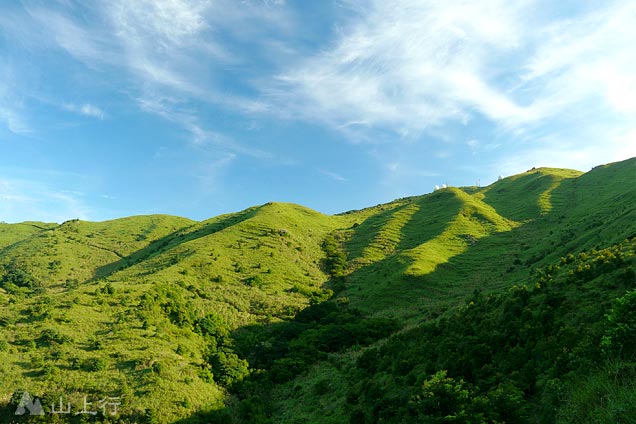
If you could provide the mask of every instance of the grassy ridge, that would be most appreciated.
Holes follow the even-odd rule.
[[[83,396],[120,395],[125,401],[119,422],[208,422],[215,417],[224,422],[346,422],[351,419],[376,421],[380,415],[369,409],[376,399],[355,383],[360,378],[388,393],[383,402],[408,402],[400,388],[408,386],[412,397],[421,383],[435,388],[450,384],[482,403],[494,399],[496,386],[481,390],[458,381],[478,385],[470,360],[460,372],[435,358],[406,354],[418,350],[422,334],[450,347],[455,342],[434,330],[440,317],[460,322],[467,317],[457,310],[476,289],[485,296],[500,295],[515,285],[533,287],[540,277],[536,268],[544,270],[582,252],[592,255],[636,235],[636,159],[599,167],[588,173],[541,167],[482,188],[449,188],[331,217],[294,204],[271,203],[200,222],[163,215],[133,217],[98,223],[70,221],[61,225],[36,223],[0,224],[0,367],[5,416],[11,415],[15,393],[24,388],[49,400],[65,395],[76,401]],[[534,410],[546,405],[517,380],[506,400]],[[586,295],[605,299],[591,316],[601,317],[612,299],[631,286],[628,281],[621,287],[600,285]],[[578,263],[568,263],[554,280],[567,281],[569,272],[585,268],[587,258]],[[563,309],[558,319],[585,322],[582,318]],[[580,299],[574,285],[566,285],[573,306]],[[499,310],[489,309],[474,320],[494,319]],[[418,369],[405,384],[398,369]],[[363,377],[357,376],[363,356],[368,363]],[[380,352],[385,343],[388,349],[376,358],[366,352]],[[605,269],[596,279],[615,271]],[[569,395],[585,398],[586,391]]]
[[[182,218],[163,216],[135,217],[100,223],[73,221],[28,232],[21,226],[8,226],[7,230],[18,230],[5,239],[22,240],[7,246],[0,257],[2,286],[0,290],[0,349],[2,363],[3,401],[8,402],[16,391],[25,389],[50,401],[62,395],[77,403],[84,396],[120,396],[125,399],[126,421],[171,422],[197,411],[220,406],[225,394],[217,379],[242,364],[226,364],[215,370],[212,364],[220,357],[212,353],[212,342],[197,324],[207,317],[215,317],[225,331],[256,322],[274,322],[291,317],[308,304],[329,297],[323,286],[328,277],[322,270],[324,257],[321,246],[326,234],[351,219],[326,216],[299,206],[287,204],[269,204],[198,223]]]

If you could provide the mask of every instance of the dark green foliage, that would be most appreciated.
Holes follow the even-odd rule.
[[[209,359],[212,369],[211,369],[216,381],[222,385],[228,387],[249,375],[249,365],[246,360],[239,358],[231,349],[224,348],[214,353]]]
[[[202,318],[196,320],[194,330],[198,333],[208,338],[217,340],[220,344],[224,344],[229,334],[229,328],[223,319],[214,313],[211,313]]]
[[[99,371],[106,369],[107,365],[106,361],[102,358],[100,357],[96,357],[94,358],[90,358],[85,361],[82,367],[88,371],[94,372]]]
[[[52,328],[48,328],[43,330],[42,331],[38,339],[38,343],[45,346],[52,346],[52,345],[68,343],[72,341],[70,337],[62,334],[56,329]]]
[[[189,293],[178,286],[162,285],[158,285],[153,293],[146,293],[141,296],[137,313],[138,317],[143,320],[156,320],[155,308],[159,308],[163,313],[171,322],[180,327],[191,328],[196,318],[196,313],[191,307],[189,300]],[[109,285],[104,287],[107,291]]]
[[[608,324],[605,334],[602,339],[601,345],[604,352],[612,357],[633,361],[636,357],[636,290],[631,290],[621,297],[615,300],[609,314],[606,316]]]
[[[602,335],[604,350],[627,360],[633,359],[636,346],[636,292],[630,291],[615,301],[611,311],[612,293],[624,293],[625,287],[618,276],[631,266],[626,259],[636,247],[636,241],[626,242],[600,251],[580,253],[575,259],[562,261],[567,264],[562,270],[555,266],[537,273],[539,280],[532,291],[523,287],[514,287],[505,295],[484,295],[477,291],[461,309],[435,323],[429,323],[390,338],[381,348],[368,350],[357,360],[357,369],[351,377],[351,395],[347,400],[356,411],[352,417],[359,421],[362,413],[371,422],[410,422],[415,406],[417,420],[426,415],[424,422],[434,422],[444,416],[452,422],[531,422],[528,412],[540,398],[541,422],[553,421],[565,391],[576,387],[578,379],[596,367],[602,357],[599,346]],[[570,278],[571,270],[588,269],[585,280]],[[608,312],[608,326],[603,323],[603,315]],[[381,382],[384,390],[372,390]]]
[[[245,281],[245,284],[252,287],[260,288],[263,286],[264,282],[261,276],[259,275],[249,276]]]
[[[224,386],[228,387],[241,380],[249,375],[249,365],[247,361],[240,358],[234,351],[232,347],[232,340],[229,335],[229,328],[222,318],[215,314],[211,313],[195,321],[194,331],[203,336],[206,340],[209,353],[207,359],[207,364],[199,373],[200,377],[206,381],[210,382],[214,381]]]
[[[303,371],[318,359],[324,358],[327,353],[340,352],[354,345],[367,345],[392,333],[399,327],[395,321],[387,318],[364,318],[358,310],[332,302],[324,302],[309,307],[298,313],[294,320],[268,328],[256,326],[250,330],[237,333],[236,340],[236,349],[249,360],[253,368],[271,370],[270,378],[278,382],[286,381]]]
[[[344,276],[347,264],[346,254],[342,250],[336,238],[330,233],[325,239],[323,243],[323,249],[326,254],[326,258],[325,263],[327,271],[332,278],[339,278]]]
[[[115,290],[112,284],[109,282],[110,283],[106,283],[100,290],[101,293],[107,295],[113,295],[115,292]]]
[[[198,376],[204,381],[208,383],[214,383],[214,374],[212,373],[211,366],[207,364],[201,368],[198,372]]]
[[[79,288],[79,280],[76,278],[67,278],[65,284],[65,288],[70,289],[68,290],[76,289],[78,286]]]
[[[443,423],[454,423],[479,424],[503,422],[510,423],[519,423],[530,422],[527,412],[523,407],[523,394],[511,384],[501,386],[489,393],[481,394],[478,389],[461,379],[457,380],[447,376],[447,371],[440,371],[422,382],[421,386],[417,388],[407,403],[405,415],[410,422]]]
[[[14,293],[19,293],[21,288],[23,293],[30,294],[35,294],[42,293],[44,290],[41,282],[28,272],[27,266],[23,263],[13,260],[10,262],[1,266],[0,267],[0,286],[4,287],[7,291]]]
[[[329,301],[313,305],[299,312],[293,320],[273,326],[255,326],[241,330],[235,334],[235,348],[239,355],[248,359],[253,368],[259,370],[247,379],[235,379],[232,390],[243,400],[232,409],[240,418],[237,422],[270,422],[269,415],[272,411],[267,406],[271,387],[288,381],[305,372],[316,362],[325,358],[328,353],[342,352],[355,345],[366,346],[395,332],[399,327],[396,321],[388,318],[366,318],[358,311],[349,307],[345,302]],[[214,361],[226,360],[240,373],[243,369],[233,356],[225,356],[216,354],[213,362],[213,369],[222,369]],[[328,390],[323,387],[321,391]]]

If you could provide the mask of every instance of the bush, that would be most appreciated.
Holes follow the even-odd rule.
[[[608,326],[602,339],[601,346],[603,352],[611,356],[616,356],[621,358],[630,360],[636,358],[636,289],[628,292],[623,296],[616,299],[610,312],[606,317]]]
[[[260,275],[255,275],[249,277],[245,279],[245,284],[252,287],[260,288],[264,285],[264,281]]]
[[[42,331],[38,340],[39,344],[47,346],[51,346],[57,344],[62,344],[72,342],[72,339],[68,336],[61,334],[57,329],[51,328],[47,328]]]
[[[85,369],[92,372],[102,371],[102,370],[106,369],[107,365],[106,362],[103,358],[97,357],[95,358],[91,358],[85,361],[84,366]]]
[[[209,383],[213,383],[214,381],[214,375],[209,365],[207,364],[200,369],[199,368],[198,374],[199,378],[205,382]]]
[[[249,374],[249,365],[247,361],[238,357],[234,352],[226,349],[215,353],[210,359],[210,364],[212,367],[212,372],[216,377],[216,381],[222,385],[227,387],[236,382],[240,381]]]
[[[207,337],[216,339],[219,345],[223,344],[229,335],[229,328],[223,319],[219,316],[213,313],[210,313],[204,317],[196,320],[194,327],[195,332]]]

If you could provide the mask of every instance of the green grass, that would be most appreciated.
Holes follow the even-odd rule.
[[[138,216],[103,222],[70,221],[60,225],[42,223],[0,224],[0,402],[8,402],[15,391],[22,388],[54,398],[63,393],[76,400],[84,395],[121,395],[126,401],[122,407],[132,422],[156,422],[197,421],[193,413],[220,408],[232,396],[204,371],[210,362],[211,341],[196,330],[196,321],[213,314],[232,332],[255,325],[267,328],[293,321],[298,312],[336,292],[336,301],[360,310],[365,317],[386,316],[397,318],[406,332],[453,313],[476,289],[488,294],[502,294],[511,287],[534,281],[536,269],[558,263],[563,256],[607,247],[636,235],[636,158],[599,167],[588,173],[543,167],[501,180],[485,188],[450,188],[361,210],[328,216],[295,204],[271,203],[199,222],[166,215]],[[350,390],[346,371],[367,348],[356,347],[344,352],[329,353],[329,360],[318,361],[292,381],[272,388],[271,406],[276,422],[344,422],[350,413],[344,401]],[[348,258],[343,277],[331,279],[322,242],[333,235]],[[56,334],[61,342],[45,343],[43,334]]]

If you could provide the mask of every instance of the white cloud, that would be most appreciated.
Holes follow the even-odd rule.
[[[213,193],[222,188],[222,176],[227,167],[234,163],[237,158],[237,155],[233,153],[227,153],[222,155],[214,157],[210,157],[204,154],[200,161],[194,167],[192,174],[197,180],[199,184],[199,190],[205,194]]]
[[[0,125],[4,126],[11,132],[15,134],[25,134],[31,131],[22,114],[21,108],[21,101],[14,88],[15,84],[14,72],[5,64],[0,61]]]
[[[96,118],[97,119],[102,120],[106,117],[106,113],[103,110],[96,106],[88,103],[81,105],[77,105],[70,103],[72,104],[65,104],[64,107],[66,110],[88,117]]]
[[[5,222],[21,222],[27,220],[34,220],[48,222],[62,222],[72,218],[87,219],[91,211],[80,199],[81,196],[72,191],[59,190],[53,187],[48,186],[40,181],[33,181],[0,177],[0,215]]]
[[[636,157],[636,128],[620,128],[610,131],[601,123],[584,129],[591,133],[577,132],[572,134],[558,133],[519,148],[515,152],[497,160],[486,168],[491,173],[490,178],[494,181],[497,173],[511,175],[523,172],[532,167],[553,167],[575,169],[585,172],[600,164],[609,163]]]
[[[628,114],[636,112],[636,105],[633,100],[636,93],[636,51],[633,47],[633,42],[636,38],[636,3],[628,1],[614,1],[602,3],[605,7],[594,10],[586,15],[554,23],[538,30],[535,36],[536,51],[526,65],[526,72],[523,77],[527,85],[537,91],[534,107],[545,117],[573,106],[580,108],[587,105],[599,110],[603,107],[611,113]]]
[[[515,102],[507,93],[492,82],[503,71],[495,61],[518,48],[525,26],[522,18],[524,1],[512,7],[509,2],[494,0],[471,2],[454,0],[444,2],[405,0],[387,2],[378,0],[371,2],[350,2],[360,17],[343,30],[332,48],[304,61],[278,77],[293,106],[304,114],[303,118],[314,117],[338,126],[346,125],[350,122],[366,123],[371,127],[387,126],[396,129],[419,130],[439,124],[449,119],[465,121],[475,109],[494,120],[530,119],[531,112]]]
[[[103,120],[105,116],[105,113],[99,108],[93,105],[88,104],[84,104],[79,110],[81,114],[86,116],[93,117]]]
[[[42,3],[25,2],[25,14],[14,13],[14,20],[20,24],[7,26],[8,33],[18,42],[32,50],[53,47],[60,49],[91,70],[110,77],[105,82],[118,91],[130,94],[131,98],[166,97],[176,99],[179,104],[200,102],[247,114],[262,113],[268,110],[268,105],[254,97],[243,96],[236,90],[229,90],[220,80],[227,66],[243,66],[251,63],[244,50],[234,48],[232,44],[235,40],[268,46],[272,43],[271,36],[264,36],[271,28],[290,31],[284,2],[247,0],[238,4],[231,0],[144,0],[132,2],[125,0],[116,0],[92,5],[70,4],[52,6]],[[107,117],[104,111],[91,104],[81,105],[66,105],[68,110],[100,119]],[[2,109],[0,101],[0,121],[12,122],[17,129],[17,120]],[[164,105],[163,117],[180,114],[180,109],[168,111],[169,105]],[[251,85],[248,81],[235,80],[240,84]],[[195,110],[188,113],[201,119]]]
[[[33,37],[37,37],[43,43],[52,44],[64,50],[74,58],[93,68],[116,60],[113,54],[113,47],[107,33],[89,24],[84,25],[61,13],[47,8],[35,7],[26,9],[33,22],[24,22],[33,32]]]
[[[4,124],[9,131],[15,134],[23,134],[31,132],[21,116],[12,108],[6,106],[0,103],[0,123]]]
[[[477,2],[466,0],[341,0],[338,9],[348,16],[339,16],[328,45],[295,48],[294,31],[302,30],[302,23],[281,0],[199,0],[115,0],[92,6],[73,4],[53,10],[44,3],[27,8],[31,21],[6,27],[21,38],[33,37],[48,47],[54,45],[92,69],[118,76],[111,83],[137,101],[139,107],[183,128],[194,145],[219,147],[229,152],[268,158],[268,153],[243,145],[213,129],[214,124],[199,111],[198,104],[211,104],[233,112],[317,121],[330,126],[351,139],[377,143],[377,139],[416,138],[424,132],[435,138],[451,137],[447,124],[467,127],[483,118],[493,124],[507,143],[519,143],[551,133],[565,135],[565,127],[587,128],[605,123],[605,132],[627,132],[636,112],[636,48],[635,2],[626,0],[614,0],[586,6],[589,10],[556,17],[549,14],[558,9],[547,0],[485,0]],[[0,122],[16,133],[27,128],[13,102],[3,100],[0,91]],[[88,104],[71,106],[76,113],[102,119],[107,115],[98,106]],[[566,138],[551,137],[557,148],[569,145]],[[223,84],[229,76],[236,88]],[[246,56],[246,51],[260,56],[257,60]],[[584,147],[598,141],[587,138]]]
[[[427,132],[434,134],[444,124],[467,125],[479,114],[514,137],[547,124],[586,125],[589,116],[576,116],[576,111],[584,110],[602,120],[600,113],[633,115],[636,109],[636,52],[632,44],[636,37],[636,2],[615,1],[598,4],[594,10],[558,18],[537,12],[552,7],[542,0],[514,2],[491,0],[477,2],[458,0],[439,2],[430,0],[366,1],[351,0],[345,3],[356,12],[345,27],[339,30],[334,44],[312,57],[303,59],[278,77],[277,101],[288,104],[299,118],[324,122],[339,130],[360,132],[387,129],[400,136]]]
[[[267,159],[273,157],[268,152],[255,148],[245,146],[231,138],[216,131],[204,128],[196,114],[180,103],[177,98],[165,97],[144,97],[137,99],[138,106],[144,111],[158,116],[183,128],[189,135],[190,143],[193,148],[204,149],[212,146],[216,148],[220,147],[235,153],[245,154],[244,155],[262,159]]]
[[[318,172],[323,175],[331,179],[339,182],[343,182],[347,181],[347,179],[341,175],[337,173],[323,169],[318,169]]]

